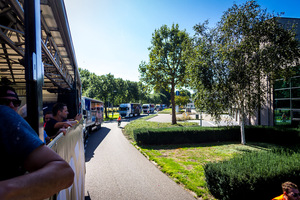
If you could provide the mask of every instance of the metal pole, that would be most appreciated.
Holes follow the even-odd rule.
[[[26,95],[27,111],[28,121],[32,128],[42,137],[43,135],[43,122],[42,117],[43,113],[42,106],[42,88],[43,84],[44,72],[43,65],[41,57],[41,31],[40,8],[40,0],[25,0],[24,3],[25,29],[25,68],[26,90]]]

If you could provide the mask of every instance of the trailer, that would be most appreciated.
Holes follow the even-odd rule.
[[[120,103],[119,109],[119,113],[121,117],[127,117],[125,118],[136,116],[140,116],[140,115],[142,111],[141,104],[137,103],[122,103],[121,105]]]
[[[81,104],[83,119],[84,117],[83,124],[83,135],[84,139],[87,139],[89,133],[90,133],[95,130],[99,130],[103,121],[103,105],[104,105],[102,101],[86,97],[82,97]]]
[[[7,84],[14,88],[22,101],[22,105],[26,104],[27,108],[27,120],[30,125],[36,132],[42,140],[44,139],[43,118],[44,112],[57,102],[61,102],[67,104],[69,112],[69,118],[74,118],[75,115],[80,112],[81,92],[81,82],[66,12],[65,6],[63,0],[53,0],[49,1],[29,0],[24,1],[16,0],[3,0],[0,4],[1,15],[0,16],[0,64],[0,70],[1,84]],[[85,198],[85,164],[83,136],[83,119],[77,124],[68,128],[66,134],[60,133],[47,145],[51,148],[67,161],[74,171],[75,175],[73,185],[66,189],[59,192],[48,199],[81,200]]]
[[[142,107],[143,113],[147,114],[154,113],[155,109],[155,105],[153,104],[143,104]]]

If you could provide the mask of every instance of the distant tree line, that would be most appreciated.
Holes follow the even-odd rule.
[[[123,103],[142,103],[165,104],[169,106],[170,102],[170,94],[168,91],[161,89],[151,92],[150,88],[140,82],[136,82],[127,80],[123,80],[122,78],[116,78],[111,74],[101,75],[97,75],[88,71],[87,69],[83,69],[79,68],[80,75],[82,84],[82,95],[91,98],[97,99],[103,101],[105,106],[105,114],[107,118],[107,107],[116,107]]]

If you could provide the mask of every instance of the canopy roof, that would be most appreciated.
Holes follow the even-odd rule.
[[[67,17],[65,6],[63,0],[41,0],[41,30],[42,61],[44,65],[44,84],[43,88],[51,92],[55,92],[59,89],[65,89],[69,90],[73,88],[75,82],[79,89],[81,85],[78,68]],[[0,0],[0,78],[6,77],[12,84],[15,89],[25,89],[26,84],[25,79],[24,57],[25,53],[25,40],[23,0]]]

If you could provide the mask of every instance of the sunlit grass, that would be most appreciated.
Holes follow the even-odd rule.
[[[262,144],[243,145],[236,143],[213,143],[211,144],[183,145],[159,146],[144,146],[138,147],[143,154],[147,156],[150,160],[154,161],[164,173],[168,174],[175,182],[183,184],[186,188],[194,192],[198,197],[202,197],[204,199],[215,199],[208,191],[205,179],[203,166],[209,162],[215,162],[232,158],[234,156],[249,151],[266,151],[272,147],[272,145]]]
[[[157,115],[150,115],[148,116],[138,120],[135,120],[125,126],[125,129],[124,134],[131,140],[133,140],[133,131],[134,129],[145,128],[159,128],[170,127],[181,126],[179,127],[186,126],[193,126],[198,125],[197,123],[193,122],[180,122],[174,125],[173,125],[170,123],[155,122],[147,121],[146,120]]]

